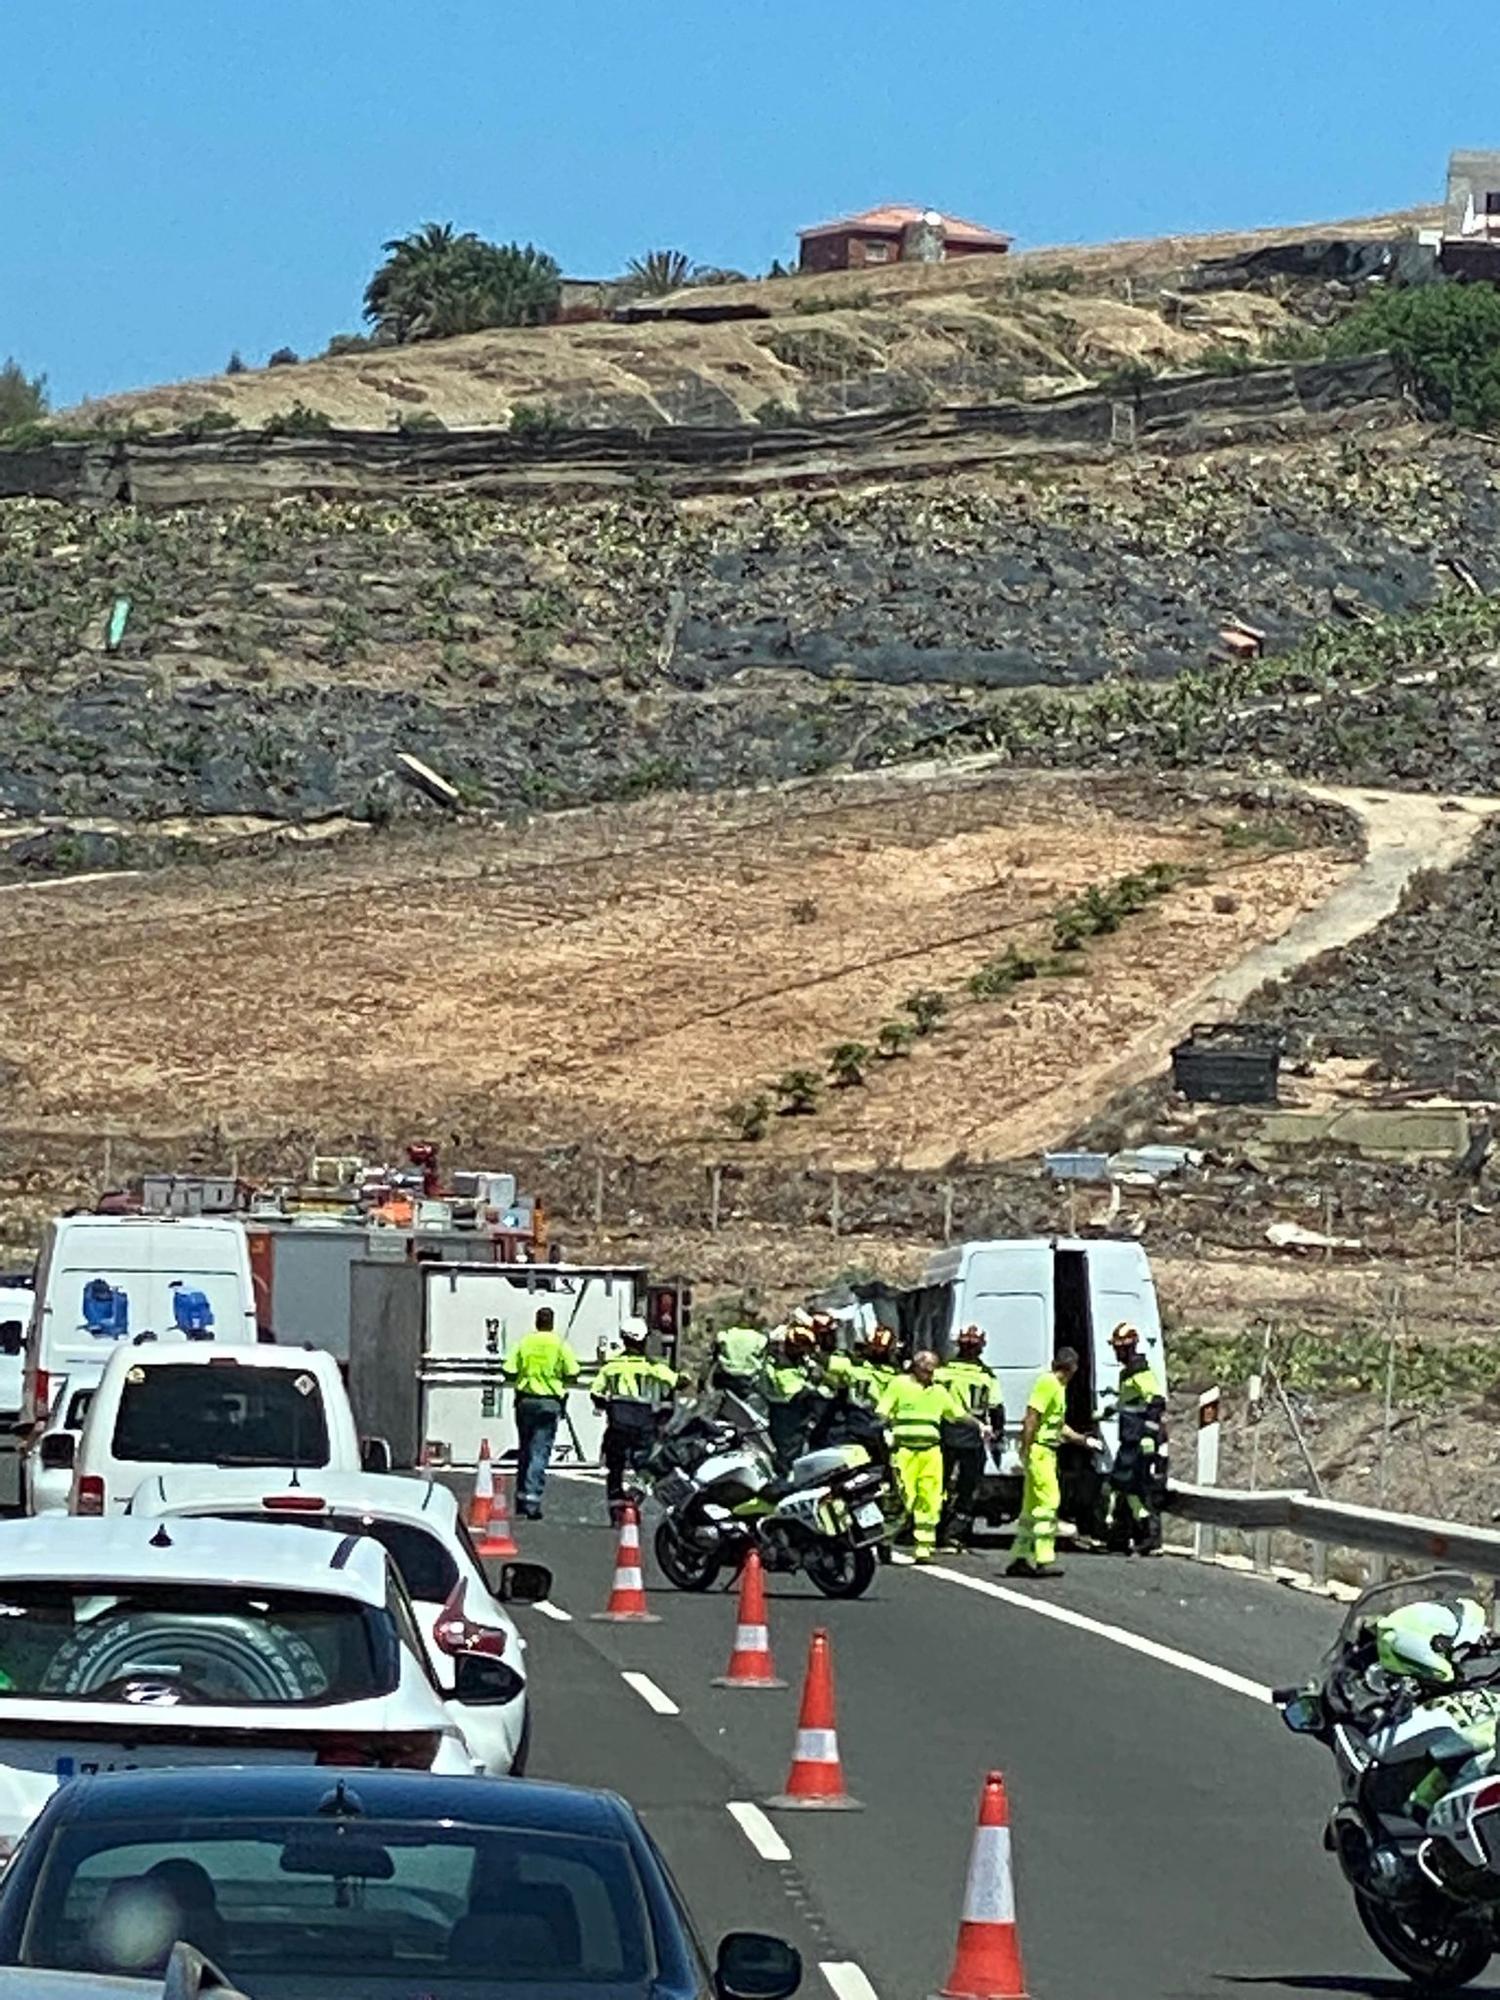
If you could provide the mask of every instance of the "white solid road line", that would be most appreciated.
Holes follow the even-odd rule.
[[[547,1600],[541,1600],[534,1607],[541,1615],[556,1622],[572,1622],[572,1615],[559,1605]]]
[[[838,2000],[877,2000],[875,1990],[862,1967],[855,1961],[821,1962],[819,1968],[825,1980]]]
[[[929,1565],[922,1568],[923,1575],[982,1594],[1019,1609],[1087,1633],[1262,1704],[1270,1703],[1271,1687],[1263,1685],[1222,1666],[1101,1621],[1057,1603],[1045,1601],[977,1577],[942,1566]]]
[[[648,1675],[635,1671],[622,1671],[621,1677],[646,1703],[655,1713],[667,1716],[680,1715],[680,1709]]]
[[[791,1850],[766,1814],[754,1803],[739,1801],[727,1802],[727,1811],[736,1822],[757,1854],[768,1862],[786,1862],[791,1860]]]

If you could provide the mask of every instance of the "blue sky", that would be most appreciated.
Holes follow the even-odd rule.
[[[1024,245],[1337,217],[1437,199],[1451,146],[1500,143],[1500,95],[1485,11],[1435,0],[1279,0],[1232,8],[1211,0],[488,0],[5,0],[0,95],[0,351],[49,376],[54,402],[217,370],[236,347],[253,363],[284,342],[306,353],[359,323],[359,296],[384,239],[432,218],[546,246],[572,275],[607,275],[650,246],[753,271],[794,255],[796,227],[890,198],[925,201],[1014,232]]]

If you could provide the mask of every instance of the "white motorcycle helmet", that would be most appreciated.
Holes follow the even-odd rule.
[[[1465,1597],[1450,1604],[1435,1602],[1410,1604],[1377,1621],[1374,1633],[1379,1664],[1389,1672],[1434,1685],[1450,1685],[1456,1678],[1454,1655],[1474,1646],[1486,1634],[1487,1620],[1481,1604]]]

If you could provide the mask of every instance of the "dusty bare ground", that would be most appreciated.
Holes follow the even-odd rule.
[[[288,1125],[482,1124],[524,1143],[588,1138],[616,1149],[722,1139],[721,1108],[799,1065],[822,1069],[831,1043],[872,1038],[915,987],[954,994],[950,1023],[901,1060],[873,1064],[864,1087],[828,1092],[817,1116],[774,1120],[765,1146],[800,1162],[850,1163],[982,1151],[990,1129],[1158,1017],[1171,998],[1281,930],[1327,894],[1349,863],[1332,849],[1227,855],[1213,810],[995,773],[913,783],[896,777],[711,801],[680,799],[403,846],[280,857],[267,863],[8,899],[12,944],[0,980],[10,1059],[22,1070],[6,1118],[170,1128],[210,1123],[253,1133]],[[1035,980],[998,1003],[967,1000],[963,981],[1007,943],[1046,947],[1059,902],[1155,861],[1205,865],[1209,881],[1180,888],[1088,949],[1086,976]]]

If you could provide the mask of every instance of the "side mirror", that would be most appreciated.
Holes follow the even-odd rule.
[[[381,1437],[367,1437],[361,1441],[361,1468],[365,1473],[388,1474],[392,1469],[392,1452],[388,1441]]]
[[[465,1651],[457,1656],[454,1663],[454,1700],[465,1705],[499,1704],[510,1701],[524,1689],[524,1683],[519,1674],[501,1658],[485,1651]]]
[[[69,1431],[60,1431],[43,1434],[39,1452],[41,1468],[48,1471],[72,1471],[75,1467],[78,1440],[75,1434]]]
[[[801,1953],[783,1940],[769,1934],[747,1931],[728,1932],[719,1943],[715,1974],[715,1987],[720,2000],[787,2000],[799,1990],[802,1977]]]
[[[542,1602],[550,1596],[554,1575],[547,1566],[529,1561],[514,1561],[503,1564],[495,1595],[500,1601],[526,1604]]]

